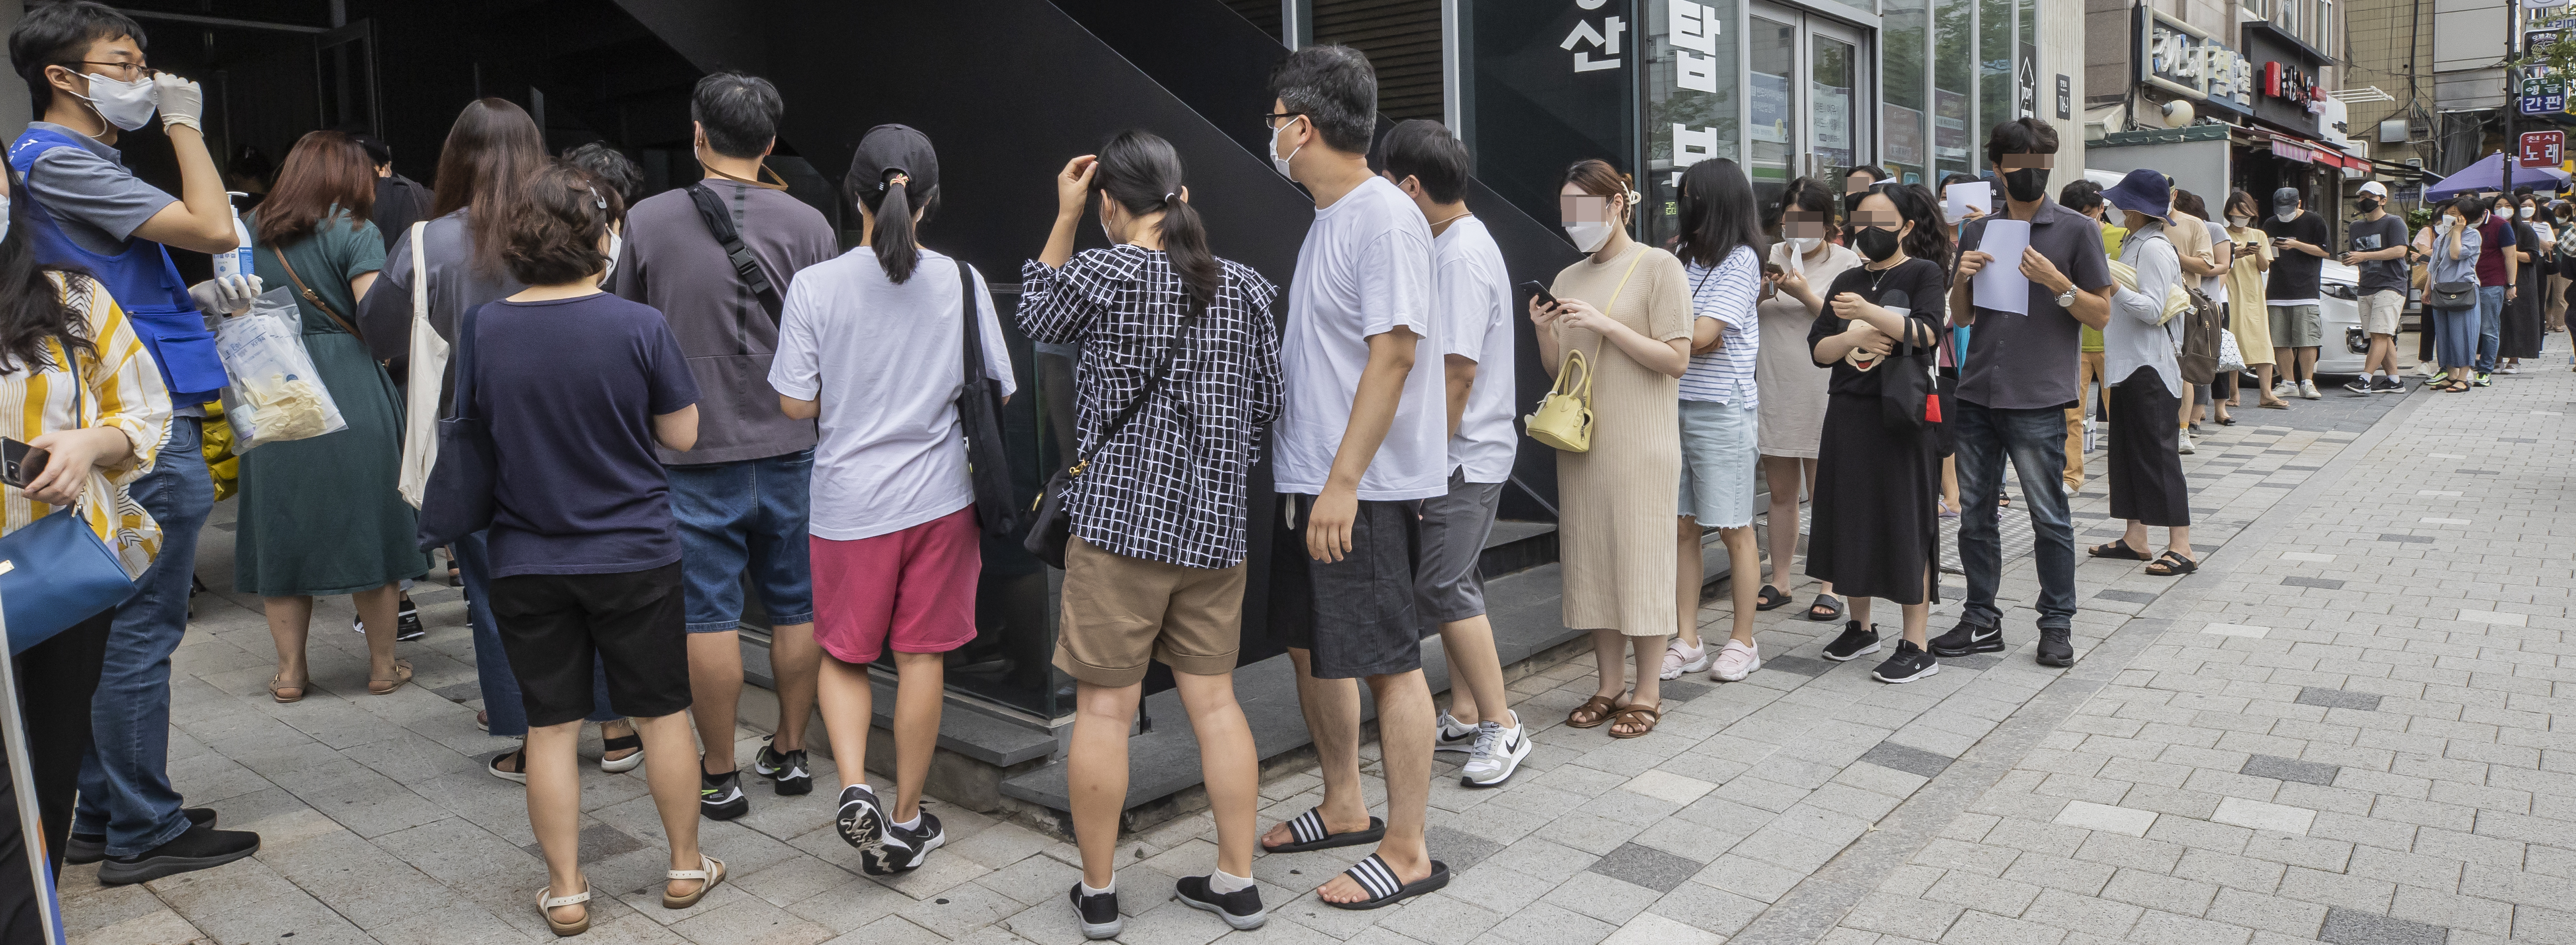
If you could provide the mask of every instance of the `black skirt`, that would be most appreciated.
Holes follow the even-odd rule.
[[[1878,397],[1831,394],[1820,438],[1806,575],[1832,583],[1843,596],[1879,598],[1901,604],[1937,602],[1938,583],[1929,579],[1939,537],[1936,500],[1941,487],[1936,428],[1887,429]]]
[[[2520,272],[2519,285],[2515,298],[2506,303],[2500,319],[2499,357],[2524,359],[2541,357],[2545,336],[2542,304],[2546,289],[2546,278],[2537,266],[2522,266]]]
[[[2180,402],[2153,368],[2141,366],[2127,379],[2112,386],[2107,404],[2111,419],[2108,449],[2110,514],[2115,519],[2139,521],[2148,526],[2185,527],[2190,525],[2187,488],[2178,453]]]

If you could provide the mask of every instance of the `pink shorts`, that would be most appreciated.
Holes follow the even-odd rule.
[[[816,612],[814,633],[818,644],[830,656],[845,663],[863,664],[875,661],[889,644],[896,653],[937,653],[955,649],[974,639],[975,600],[980,570],[979,526],[972,505],[948,515],[888,534],[843,542],[809,535]]]

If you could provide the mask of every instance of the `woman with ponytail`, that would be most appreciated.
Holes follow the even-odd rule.
[[[1250,876],[1258,800],[1257,752],[1232,690],[1246,572],[1246,487],[1262,434],[1280,411],[1282,378],[1277,340],[1268,312],[1278,289],[1250,267],[1213,256],[1172,145],[1147,131],[1127,131],[1068,163],[1055,180],[1060,209],[1040,257],[1023,264],[1019,324],[1035,342],[1080,346],[1081,359],[1074,477],[1064,496],[1071,520],[1055,666],[1077,679],[1078,693],[1069,775],[1084,877],[1071,898],[1088,937],[1115,935],[1118,910],[1097,905],[1115,891],[1112,865],[1128,772],[1126,740],[1150,659],[1169,665],[1200,741],[1203,772],[1220,837],[1215,871],[1179,880],[1178,894],[1195,907],[1217,912],[1238,930],[1258,927],[1265,915]],[[1073,252],[1078,228],[1094,193],[1109,247]]]

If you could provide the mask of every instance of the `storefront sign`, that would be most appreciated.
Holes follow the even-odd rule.
[[[1478,178],[1533,219],[1555,220],[1563,167],[1581,158],[1606,158],[1623,168],[1643,166],[1635,104],[1639,93],[1636,14],[1643,5],[1632,0],[1458,0],[1464,21],[1473,25],[1461,42],[1462,115],[1468,150],[1478,156]],[[1662,122],[1687,120],[1671,115]]]
[[[1668,7],[1668,25],[1667,40],[1675,49],[1675,85],[1679,89],[1713,94],[1717,92],[1716,48],[1722,34],[1720,19],[1712,8],[1689,0],[1670,0]]]
[[[2565,38],[2565,31],[2561,29],[2535,29],[2528,30],[2524,33],[2523,50],[2529,50],[2555,44]]]
[[[2564,111],[2566,107],[2566,93],[2563,80],[2554,76],[2524,78],[2521,83],[2519,98],[2519,111],[2527,115],[2549,114]]]
[[[1921,114],[1918,110],[1886,103],[1883,107],[1884,143],[1887,163],[1899,165],[1920,165],[1928,163],[1924,154],[1921,124]]]
[[[2207,101],[2241,113],[2251,114],[2253,107],[2253,63],[2240,53],[2214,39],[2205,42]]]
[[[1963,161],[1969,158],[1971,142],[1967,127],[1968,102],[1964,93],[1939,89],[1934,90],[1935,109],[1934,124],[1935,131],[1934,148],[1936,159],[1943,161]]]
[[[2275,138],[2269,143],[2273,156],[2301,163],[2312,163],[2316,158],[2316,151]]]
[[[1626,23],[1619,16],[1607,16],[1597,25],[1590,19],[1578,20],[1559,47],[1573,52],[1572,71],[1577,73],[1619,68],[1620,62],[1621,35],[1626,31]],[[1584,4],[1578,1],[1578,5],[1596,9],[1601,3]],[[1593,58],[1597,54],[1605,58]]]
[[[2072,92],[2071,77],[2062,73],[2056,75],[2056,118],[2062,121],[2072,119]]]
[[[2200,100],[2208,96],[2208,35],[2180,20],[2141,5],[2134,28],[2137,48],[2134,58],[2138,82],[2187,99]]]
[[[2523,132],[2520,136],[2519,161],[2522,168],[2539,168],[2556,167],[2562,163],[2563,158],[2564,132],[2556,130]]]

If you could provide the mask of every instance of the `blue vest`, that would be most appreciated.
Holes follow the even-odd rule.
[[[81,269],[96,277],[126,314],[130,324],[153,355],[174,404],[189,405],[212,399],[229,383],[210,332],[163,245],[140,237],[129,239],[122,253],[101,256],[72,242],[31,191],[22,187],[12,198],[27,205],[22,235],[29,243],[38,262]],[[84,144],[58,131],[30,126],[10,147],[8,161],[24,180],[38,155],[57,147],[86,148]]]

